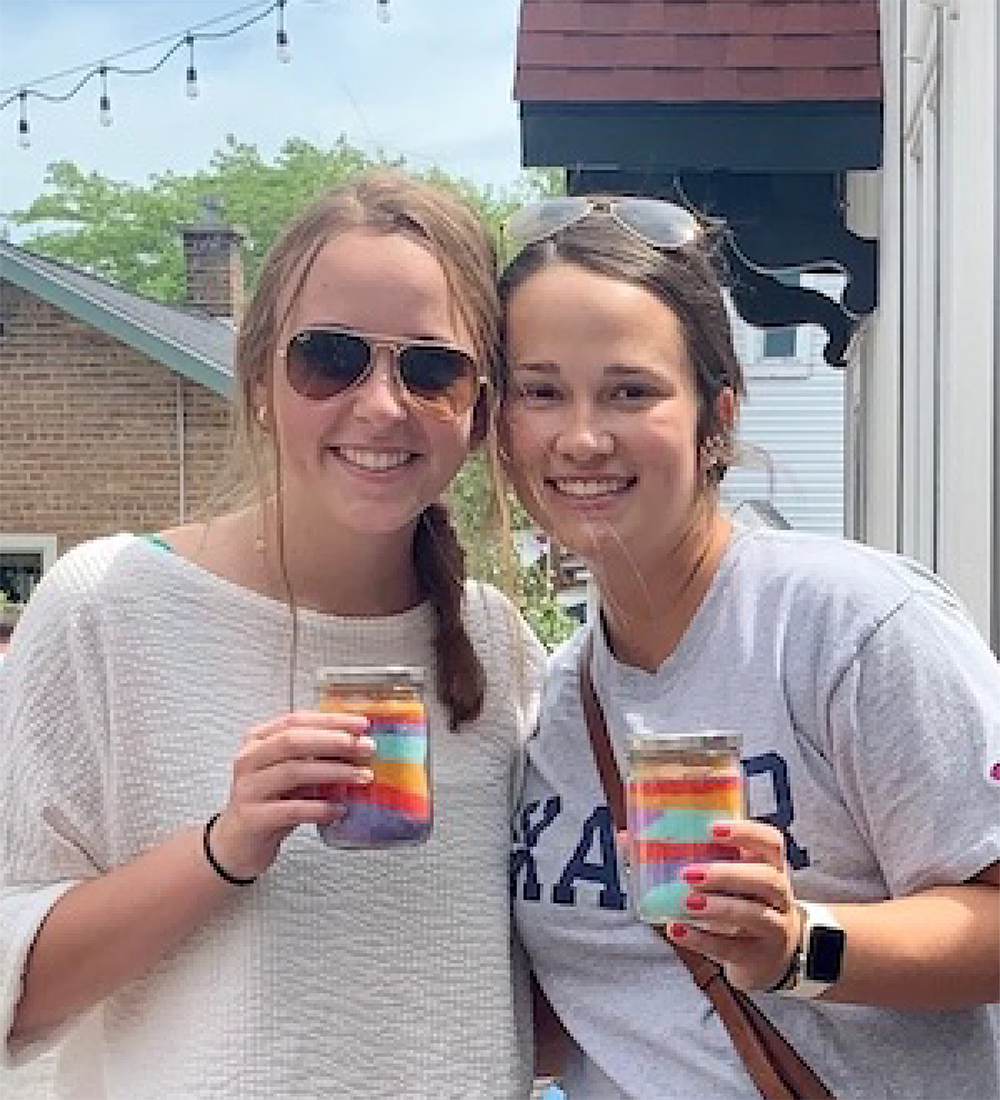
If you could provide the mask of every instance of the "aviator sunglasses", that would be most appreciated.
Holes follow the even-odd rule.
[[[461,416],[473,405],[483,381],[471,356],[462,350],[443,343],[428,341],[410,341],[362,333],[331,326],[312,326],[295,333],[282,352],[289,385],[300,395],[313,400],[325,400],[344,393],[370,379],[379,349],[384,348],[391,352],[394,377],[414,403],[439,416]]]
[[[689,209],[666,200],[632,197],[598,196],[566,196],[530,203],[511,215],[504,224],[504,236],[515,253],[528,246],[546,239],[576,224],[595,212],[610,215],[620,226],[654,247],[672,249],[694,242],[703,231],[703,224]]]

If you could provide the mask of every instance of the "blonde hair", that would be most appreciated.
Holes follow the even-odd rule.
[[[260,388],[272,395],[272,373],[281,334],[319,252],[333,237],[350,230],[409,235],[428,248],[441,265],[446,279],[451,305],[468,335],[482,376],[495,378],[500,313],[496,287],[496,251],[492,240],[472,209],[455,194],[393,169],[362,173],[343,186],[319,198],[294,218],[269,250],[239,329],[236,347],[232,433],[234,468],[246,491],[246,471],[250,469],[263,502],[273,493],[276,503],[276,526],[279,567],[292,614],[291,697],[297,642],[297,617],[295,599],[285,563],[280,454],[272,436],[257,419]],[[485,692],[485,672],[461,618],[465,583],[465,556],[445,504],[435,503],[425,508],[414,537],[413,556],[417,577],[437,616],[436,677],[437,693],[449,712],[452,728],[480,714]],[[491,466],[496,469],[496,446],[492,410],[492,385],[486,386],[474,412],[473,437],[486,442]]]

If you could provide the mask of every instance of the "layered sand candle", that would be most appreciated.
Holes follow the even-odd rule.
[[[739,859],[739,848],[711,840],[711,827],[714,822],[744,816],[744,789],[740,758],[740,735],[729,732],[706,731],[695,734],[632,736],[628,744],[629,773],[626,786],[630,870],[629,891],[637,916],[647,923],[660,924],[690,916],[684,906],[690,887],[679,876],[684,867],[694,863]]]
[[[373,668],[324,668],[318,675],[318,706],[322,711],[361,714],[370,719],[367,733],[376,745],[371,765],[375,780],[367,786],[338,785],[320,789],[319,794],[341,803],[346,811],[340,821],[318,827],[321,837],[330,845],[341,847],[380,847],[425,841],[431,834],[433,814],[429,735],[424,694],[424,669],[408,667]]]

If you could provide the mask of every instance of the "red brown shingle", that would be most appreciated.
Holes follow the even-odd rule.
[[[598,102],[618,101],[689,102],[694,100],[756,102],[819,100],[878,100],[881,96],[878,0],[522,0],[514,97],[522,101]]]

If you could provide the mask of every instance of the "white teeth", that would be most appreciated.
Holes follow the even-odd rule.
[[[619,491],[627,487],[629,479],[623,478],[615,478],[613,479],[554,479],[554,485],[560,492],[577,497],[589,497],[605,495]]]
[[[379,471],[393,469],[406,463],[411,458],[411,453],[399,451],[388,452],[368,450],[353,448],[337,448],[338,454],[347,461],[352,464],[368,470]]]

